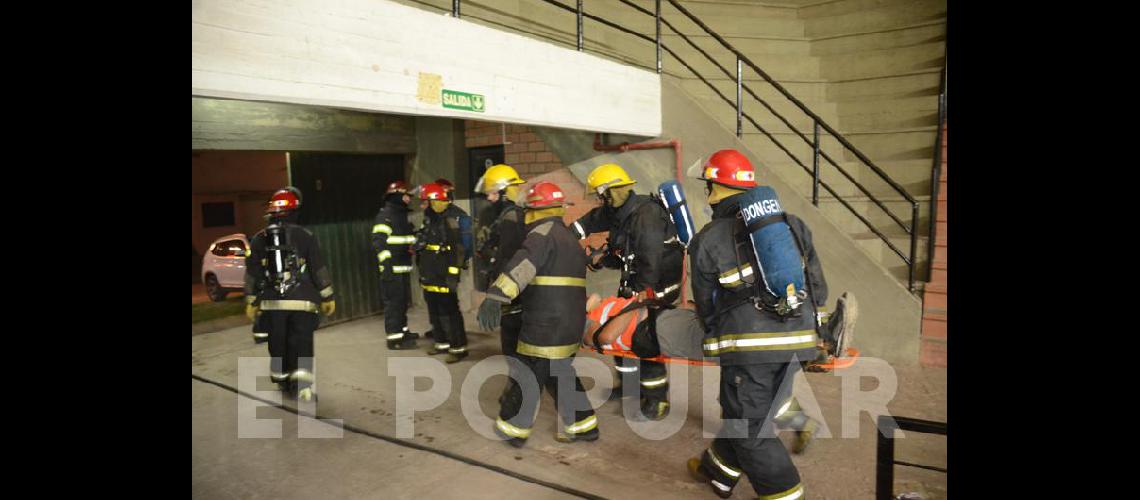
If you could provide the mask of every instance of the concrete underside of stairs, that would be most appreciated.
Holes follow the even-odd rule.
[[[662,85],[663,140],[682,137],[682,164],[683,169],[721,148],[736,148],[746,153],[759,168],[759,182],[776,188],[786,210],[802,218],[812,230],[814,243],[823,265],[830,291],[829,305],[844,291],[853,293],[859,302],[860,311],[855,344],[865,355],[885,359],[893,363],[917,363],[921,317],[921,302],[849,236],[806,199],[796,195],[783,174],[763,168],[764,163],[727,129],[708,115],[672,78],[664,77]],[[675,160],[671,149],[599,154],[592,149],[593,135],[575,131],[536,128],[537,132],[556,153],[581,182],[595,166],[611,162],[619,163],[638,181],[637,192],[650,193],[659,183],[675,178]],[[702,227],[709,219],[703,209],[706,205],[703,182],[685,178],[683,184],[698,227]],[[617,273],[591,275],[590,288],[592,292],[609,293],[616,288]],[[611,144],[624,140],[641,141],[647,138],[610,136]]]

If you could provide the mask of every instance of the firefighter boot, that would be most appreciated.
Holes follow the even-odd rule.
[[[290,392],[290,388],[289,379],[288,375],[284,374],[280,374],[270,373],[270,380],[277,385],[278,389],[283,392],[288,393]]]
[[[691,476],[697,481],[709,484],[713,491],[721,498],[728,498],[732,496],[732,489],[730,488],[726,491],[720,488],[715,485],[711,475],[707,473],[702,463],[700,458],[690,458],[686,464]]]
[[[317,396],[312,386],[308,386],[298,390],[296,396],[298,401],[311,402],[317,402]]]
[[[449,364],[458,362],[467,357],[469,354],[465,346],[458,351],[450,348],[448,354],[445,360]]]
[[[578,422],[570,425],[558,428],[555,435],[556,442],[568,443],[578,441],[596,441],[600,435],[597,423],[597,416],[592,414]]]
[[[519,438],[510,436],[505,433],[498,428],[496,425],[493,429],[495,434],[499,437],[503,439],[510,445],[516,448],[521,448],[525,446],[526,440],[525,438]]]
[[[574,434],[568,433],[561,429],[557,430],[555,438],[557,442],[568,443],[579,441],[596,441],[600,436],[599,429],[595,428],[586,432]]]
[[[661,399],[650,397],[642,397],[640,404],[641,414],[647,419],[653,421],[660,421],[667,417],[669,413],[670,405],[668,401]]]
[[[402,350],[413,349],[417,347],[416,338],[411,336],[408,332],[405,332],[404,336],[396,340],[389,340],[387,343],[388,349],[393,350]]]
[[[806,449],[812,440],[815,432],[818,428],[818,424],[813,420],[809,418],[803,429],[795,431],[795,439],[792,448],[792,452],[795,454],[802,454]]]

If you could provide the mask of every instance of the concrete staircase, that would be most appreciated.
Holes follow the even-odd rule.
[[[807,198],[785,194],[793,188],[779,173],[770,170],[759,173],[759,181],[776,189],[786,210],[803,218],[811,229],[813,242],[821,260],[831,293],[827,303],[833,306],[836,296],[845,291],[855,294],[860,304],[859,332],[855,344],[866,356],[884,359],[892,363],[912,364],[918,361],[922,320],[921,301],[865,251],[822,211],[814,209]],[[657,149],[616,153],[599,153],[593,149],[594,135],[588,132],[534,127],[534,131],[581,183],[593,168],[604,163],[615,162],[623,166],[638,183],[635,188],[639,192],[649,192],[660,183],[675,178],[673,149]],[[704,155],[721,148],[739,148],[755,162],[760,161],[726,125],[715,120],[682,88],[677,78],[665,75],[662,79],[663,138],[682,138],[682,165],[690,165]],[[710,218],[701,207],[705,207],[702,182],[687,178],[681,182],[689,198],[696,228],[705,225]],[[618,277],[615,270],[591,274],[587,287],[589,292],[612,293]],[[608,141],[613,144],[637,138],[610,136]]]
[[[926,280],[930,177],[935,140],[939,79],[944,57],[946,0],[683,0],[681,4],[753,61],[841,134],[919,201],[917,280]],[[463,0],[461,18],[573,48],[576,42],[575,14],[537,0]],[[666,2],[661,5],[664,18],[730,72],[729,76],[669,29],[663,26],[663,43],[727,97],[735,100],[735,56]],[[900,281],[907,281],[907,268],[902,260],[844,206],[821,188],[820,210],[853,239],[856,244]],[[656,65],[654,44],[587,19],[583,20],[586,51],[650,69]],[[908,227],[911,223],[911,204],[824,132],[820,148],[894,213]],[[873,223],[905,255],[909,255],[910,236],[865,195],[826,161],[821,159],[822,178],[861,215]],[[762,167],[778,173],[800,196],[811,197],[811,176],[746,120],[742,141],[759,159]],[[735,131],[735,110],[666,51],[663,56],[664,73],[678,78],[680,86],[716,121]],[[746,93],[743,109],[807,167],[811,168],[811,146]],[[586,0],[584,10],[652,38],[655,31],[654,19],[617,0]],[[812,121],[746,66],[744,83],[808,139],[812,133]],[[451,10],[450,0],[399,0],[404,3],[445,13]],[[651,13],[654,0],[630,0]],[[561,0],[573,9],[576,2]]]

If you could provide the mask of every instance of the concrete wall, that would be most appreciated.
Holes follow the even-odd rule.
[[[401,154],[416,152],[414,121],[412,117],[348,111],[312,106],[263,102],[192,97],[192,149],[200,150],[324,151],[354,153]]]
[[[418,148],[410,163],[407,178],[409,185],[417,185],[431,182],[441,177],[451,181],[456,185],[455,204],[470,215],[471,200],[467,194],[471,189],[468,172],[463,121],[449,118],[429,117],[415,117],[415,123]],[[460,308],[465,315],[474,314],[473,310],[479,305],[470,299],[473,288],[472,268],[461,272],[459,290]],[[426,307],[422,295],[423,289],[418,285],[419,271],[412,271],[412,302],[414,307]],[[412,202],[415,209],[410,218],[415,228],[419,228],[422,224],[425,207],[421,206],[422,202],[417,199]]]
[[[655,134],[660,132],[659,76],[655,73],[615,63],[602,58],[383,0],[344,0],[339,2],[268,0],[254,3],[217,0],[196,0],[192,6],[192,91],[194,95],[307,104],[391,113],[488,119],[590,130]],[[444,108],[440,90],[452,90],[481,95],[485,100],[482,112]],[[583,74],[590,76],[590,85],[578,84]]]

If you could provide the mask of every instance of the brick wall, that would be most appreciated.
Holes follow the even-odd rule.
[[[565,167],[561,161],[527,125],[521,125],[465,120],[466,147],[470,148],[500,145],[504,145],[504,163],[513,167],[528,182],[524,187],[524,191],[536,182],[545,181],[553,182],[563,188],[564,196],[575,205],[568,207],[564,219],[568,225],[599,204],[594,196],[585,197],[585,186]],[[587,243],[595,248],[601,247],[609,233],[597,233],[587,239]]]
[[[947,216],[946,210],[947,188],[947,137],[945,125],[942,134],[941,171],[937,209],[935,247],[931,279],[924,289],[920,360],[923,365],[945,367],[947,363],[946,345],[947,341]]]
[[[527,125],[504,124],[496,122],[488,122],[465,120],[466,147],[470,148],[500,145],[504,145],[504,163],[513,167],[525,178],[529,175],[538,175],[558,170],[564,166],[560,160],[534,132]]]

